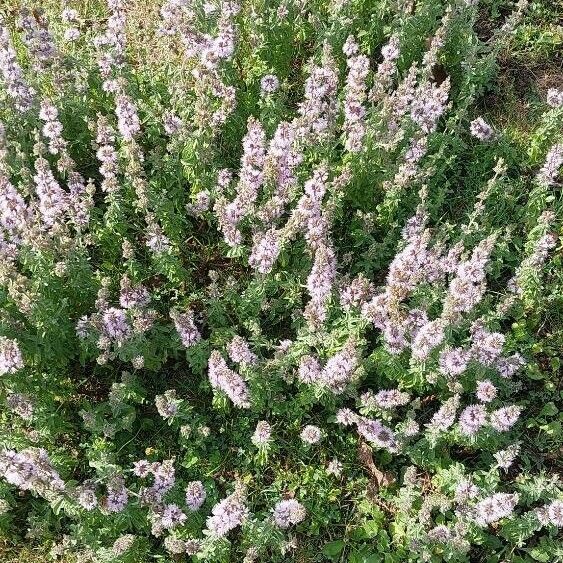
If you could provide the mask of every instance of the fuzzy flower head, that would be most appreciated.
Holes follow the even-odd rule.
[[[254,433],[252,436],[251,440],[254,445],[258,447],[262,447],[267,446],[270,441],[271,437],[271,428],[270,424],[266,421],[263,420],[258,422]]]
[[[271,74],[263,76],[260,82],[261,91],[263,95],[273,94],[278,90],[280,85],[279,80],[276,75]]]
[[[490,141],[494,138],[495,134],[492,128],[482,117],[478,117],[470,123],[470,129],[471,135],[484,142]]]
[[[500,432],[506,432],[516,423],[523,409],[520,406],[512,405],[507,407],[503,407],[494,411],[490,415],[490,425],[496,430]]]
[[[273,518],[275,523],[279,528],[286,529],[293,525],[297,524],[304,520],[306,515],[306,510],[299,502],[294,499],[285,500],[279,501],[274,508],[273,513]]]
[[[317,426],[311,425],[306,425],[302,430],[300,434],[300,438],[305,444],[312,445],[317,443],[321,440],[322,436],[322,432]]]
[[[228,367],[224,359],[218,351],[213,351],[210,356],[208,366],[209,370],[208,372],[209,380],[213,388],[224,392],[231,400],[235,405],[241,408],[250,408],[250,396],[248,388],[245,381],[235,372]]]
[[[484,403],[488,403],[495,399],[497,395],[497,389],[494,385],[490,380],[486,379],[478,382],[477,384],[476,395],[479,401]]]
[[[482,500],[475,505],[474,510],[474,519],[477,524],[484,527],[501,519],[511,516],[518,502],[519,498],[518,494],[497,493]]]
[[[0,375],[16,373],[15,372],[24,367],[22,355],[18,344],[16,340],[12,340],[4,337],[0,337]]]
[[[174,417],[177,413],[181,401],[177,397],[175,389],[171,389],[166,391],[163,395],[156,396],[155,401],[156,407],[159,414],[162,418],[166,419]]]
[[[186,504],[191,511],[195,511],[199,510],[205,501],[207,495],[204,487],[201,481],[191,481],[187,486],[185,491],[186,493],[185,500],[186,498]]]
[[[559,500],[554,500],[546,507],[547,511],[547,515],[550,523],[560,528],[563,528],[563,501]]]
[[[462,434],[469,436],[473,435],[482,427],[486,424],[487,416],[486,410],[484,406],[480,404],[476,405],[471,405],[465,408],[459,415],[459,427]]]
[[[243,501],[242,495],[238,492],[235,492],[214,506],[212,510],[212,514],[207,520],[207,529],[216,536],[223,537],[227,535],[230,531],[239,526],[247,519],[249,512]]]

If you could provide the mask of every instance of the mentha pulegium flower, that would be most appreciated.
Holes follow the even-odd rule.
[[[225,537],[230,531],[239,526],[248,518],[249,514],[248,508],[244,505],[244,500],[239,492],[235,492],[214,506],[212,510],[212,514],[207,520],[207,529],[213,534],[219,537]]]
[[[296,499],[286,499],[278,502],[274,508],[273,515],[274,522],[279,528],[286,529],[293,525],[297,524],[304,520],[306,515],[306,510]]]
[[[496,387],[494,385],[490,380],[486,379],[478,382],[477,383],[476,395],[479,401],[486,403],[490,402],[496,398],[498,392]]]
[[[238,335],[235,335],[231,341],[227,346],[227,350],[230,358],[234,363],[238,363],[242,365],[251,365],[257,362],[257,356],[251,351],[249,346],[245,339]]]
[[[190,309],[185,310],[187,311],[181,312],[173,309],[170,314],[177,332],[183,345],[188,348],[199,342],[202,339],[201,334],[195,323],[194,316],[194,312]]]
[[[270,441],[271,437],[271,428],[270,424],[266,421],[263,420],[258,422],[254,433],[251,438],[252,443],[258,447],[263,447],[268,445]]]
[[[201,481],[193,481],[187,484],[185,491],[185,496],[186,504],[191,511],[195,511],[199,510],[205,501],[207,494],[203,485]]]
[[[260,82],[261,92],[265,95],[271,94],[275,92],[279,89],[279,80],[276,75],[269,74],[262,77]]]
[[[248,388],[245,381],[235,372],[228,367],[224,359],[218,351],[213,351],[209,359],[208,368],[208,375],[212,387],[224,392],[236,406],[243,408],[250,408],[250,396]]]
[[[24,367],[22,355],[18,344],[16,340],[9,339],[4,337],[0,337],[0,375],[12,374]]]
[[[300,438],[305,444],[312,445],[317,443],[321,440],[322,436],[322,432],[317,426],[311,425],[306,425],[302,430],[300,434]]]
[[[470,123],[470,131],[473,136],[482,141],[488,141],[492,140],[495,136],[494,131],[490,125],[486,123],[482,117],[478,117]]]

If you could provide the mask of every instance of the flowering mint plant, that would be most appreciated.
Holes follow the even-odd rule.
[[[549,86],[536,106],[537,125],[524,142],[482,103],[484,94],[495,87],[495,72],[518,33],[527,3],[521,0],[505,11],[472,1],[226,1],[169,0],[137,8],[122,0],[107,0],[98,7],[77,3],[9,11],[0,20],[0,326],[0,531],[13,546],[33,541],[54,560],[83,562],[227,561],[558,561],[563,555],[558,539],[563,522],[563,486],[555,468],[563,437],[558,407],[563,277],[561,273],[562,90]]]

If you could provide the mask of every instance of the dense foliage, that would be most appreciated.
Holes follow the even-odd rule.
[[[483,115],[483,97],[494,86],[501,54],[519,32],[526,4],[456,0],[233,0],[148,2],[142,17],[124,0],[49,6],[5,11],[0,27],[0,529],[8,542],[48,545],[52,559],[81,562],[207,561],[236,562],[562,561],[563,486],[556,470],[562,444],[560,360],[563,306],[561,166],[563,162],[563,90],[550,86],[534,108],[537,117],[525,141]]]

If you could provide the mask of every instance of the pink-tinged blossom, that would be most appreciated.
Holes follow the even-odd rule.
[[[297,145],[297,130],[294,123],[280,122],[269,144],[264,164],[266,177],[275,183],[271,197],[264,202],[257,211],[257,217],[266,225],[270,225],[282,216],[291,198],[293,188],[297,182],[295,171],[304,157]]]
[[[195,323],[193,310],[189,309],[181,313],[180,311],[173,310],[169,313],[174,323],[175,328],[182,343],[187,348],[188,348],[198,343],[202,337]]]
[[[254,211],[255,203],[264,180],[264,168],[266,149],[266,142],[265,133],[260,123],[252,117],[248,119],[247,133],[243,140],[243,154],[241,158],[241,165],[237,187],[237,193],[233,201],[228,204],[224,197],[218,197],[214,209],[225,240],[230,246],[236,246],[242,243],[242,234],[239,229],[239,223],[248,215]]]
[[[455,491],[455,500],[460,503],[465,503],[465,502],[478,496],[479,494],[479,488],[473,484],[471,480],[467,478],[463,478],[457,485]]]
[[[260,83],[261,91],[263,95],[267,95],[275,93],[279,88],[280,85],[279,80],[276,75],[269,74],[262,77]]]
[[[559,173],[559,169],[563,163],[563,144],[554,144],[551,148],[546,156],[546,159],[537,176],[537,181],[542,185],[548,187],[555,184]]]
[[[250,396],[248,388],[244,380],[235,372],[228,367],[224,359],[218,351],[212,351],[209,360],[209,368],[208,373],[210,382],[213,388],[224,392],[236,406],[243,408],[250,408]]]
[[[322,436],[322,432],[317,426],[313,425],[306,425],[302,430],[300,434],[300,438],[305,444],[312,445],[317,443],[321,440]]]
[[[473,359],[489,367],[493,367],[501,356],[505,340],[504,334],[493,332],[492,333],[481,327],[477,327],[472,333],[472,345],[470,351]]]
[[[311,142],[326,136],[334,122],[337,110],[336,102],[337,96],[338,76],[332,57],[325,57],[324,66],[314,66],[311,70],[310,76],[306,79],[305,85],[304,100],[299,104],[300,128],[300,135]]]
[[[393,431],[378,420],[364,417],[358,417],[356,424],[358,433],[369,442],[379,447],[384,448],[392,452],[396,452],[398,448],[398,445],[396,437]]]
[[[495,399],[498,393],[497,389],[494,385],[490,380],[487,379],[477,382],[476,397],[477,395],[478,400],[484,403],[488,403]]]
[[[396,323],[390,319],[389,320],[383,329],[383,340],[385,344],[385,348],[390,354],[397,355],[401,353],[408,346],[407,333],[404,323]]]
[[[227,346],[227,351],[231,360],[235,363],[246,365],[251,365],[257,362],[257,357],[251,350],[246,340],[238,335],[235,335],[231,341]]]
[[[476,504],[473,511],[474,517],[474,521],[479,525],[484,527],[507,517],[511,516],[518,502],[519,498],[518,494],[497,493],[482,500]]]
[[[134,462],[133,467],[133,474],[139,477],[144,478],[151,474],[152,468],[152,464],[148,460],[145,459]]]
[[[115,557],[119,557],[127,553],[133,546],[136,540],[136,536],[132,534],[125,534],[118,537],[113,543],[111,550],[111,554],[115,556]]]
[[[65,488],[65,484],[60,477],[58,473],[54,468],[45,449],[37,448],[27,448],[19,452],[9,449],[5,449],[0,452],[0,474],[9,484],[13,485],[22,490],[30,490],[42,495],[52,492],[62,492]]]
[[[165,419],[168,419],[173,417],[177,414],[179,407],[181,401],[177,397],[176,390],[170,389],[163,394],[155,396],[155,404],[158,412],[161,417]]]
[[[118,343],[124,342],[131,335],[131,328],[125,310],[113,307],[111,307],[104,311],[102,318],[103,330],[105,335]]]
[[[337,411],[336,416],[336,422],[345,426],[350,426],[355,424],[359,421],[360,417],[354,413],[351,409],[346,408],[342,408]]]
[[[459,416],[459,420],[458,420],[460,432],[465,435],[471,436],[477,433],[479,429],[486,425],[487,417],[487,413],[485,407],[480,404],[468,406],[462,410]]]
[[[498,371],[500,376],[506,378],[510,378],[522,368],[526,363],[526,362],[520,354],[516,353],[512,355],[507,357],[501,357],[496,360],[494,366]]]
[[[68,194],[60,187],[53,174],[46,159],[40,157],[36,160],[35,165],[36,173],[34,176],[35,187],[39,202],[39,210],[44,223],[48,227],[52,227],[58,222],[62,222],[65,214],[69,207],[69,201]]]
[[[320,326],[326,319],[327,315],[327,308],[336,275],[336,258],[333,249],[328,246],[321,246],[315,253],[314,261],[312,269],[307,279],[307,288],[311,298],[306,307],[304,315],[311,326],[316,327]]]
[[[546,100],[549,105],[554,108],[559,108],[563,107],[563,91],[556,88],[551,88],[547,90]]]
[[[186,205],[186,210],[192,215],[197,217],[210,208],[211,204],[211,192],[208,190],[200,190],[194,197],[193,203]]]
[[[20,112],[28,112],[32,107],[34,102],[35,92],[27,83],[24,77],[22,69],[17,60],[16,52],[13,47],[8,29],[4,25],[4,20],[0,17],[0,75],[2,76],[8,96],[13,100],[16,108]]]
[[[492,128],[481,116],[470,122],[470,129],[471,135],[480,140],[486,142],[493,140],[495,136],[494,130]]]
[[[202,549],[201,540],[191,539],[184,540],[170,535],[164,539],[164,547],[169,553],[179,555],[185,553],[190,556],[195,555]]]
[[[369,59],[364,55],[357,55],[359,49],[353,38],[349,37],[346,42],[343,49],[347,57],[348,75],[346,81],[344,104],[343,108],[344,116],[343,130],[345,134],[345,149],[351,152],[359,152],[363,146],[363,140],[366,130],[365,117],[366,111],[363,105],[367,97],[366,88],[366,80],[369,70]]]
[[[343,467],[342,463],[337,459],[336,458],[331,460],[328,464],[326,469],[327,473],[327,474],[332,475],[336,477],[340,477],[342,473]]]
[[[213,534],[219,537],[224,537],[232,530],[241,525],[249,517],[249,512],[240,493],[235,492],[214,506],[212,510],[212,514],[207,520],[206,524],[209,531]]]
[[[434,432],[447,431],[454,423],[456,418],[456,414],[459,407],[460,400],[460,396],[456,394],[445,401],[432,417],[431,421],[426,425],[430,431]]]
[[[271,439],[271,428],[270,424],[266,421],[263,420],[258,422],[254,432],[251,438],[251,442],[258,447],[263,447],[268,445]]]
[[[402,432],[405,437],[412,437],[417,435],[420,431],[420,426],[418,422],[411,418],[408,418],[405,422],[403,427]]]
[[[69,217],[77,229],[81,230],[86,228],[90,221],[90,212],[94,205],[94,199],[95,187],[92,179],[85,183],[84,178],[78,173],[70,170],[68,178],[69,200]]]
[[[62,10],[61,14],[61,18],[63,22],[68,23],[72,23],[77,22],[79,18],[79,14],[78,13],[75,9],[70,8],[66,8]]]
[[[370,99],[374,101],[379,101],[388,91],[392,84],[393,76],[397,71],[397,62],[400,52],[399,36],[393,35],[389,40],[387,44],[382,47],[381,54],[383,58],[382,62],[378,66],[375,74],[373,87],[370,93]]]
[[[176,134],[181,130],[183,126],[183,122],[179,116],[169,111],[164,114],[163,119],[163,124],[166,134],[171,136]]]
[[[301,505],[296,499],[286,499],[278,502],[274,508],[273,513],[273,518],[275,525],[282,529],[286,529],[303,521],[306,516],[306,511],[303,505]]]
[[[101,163],[99,171],[102,176],[101,188],[103,192],[110,193],[117,191],[118,187],[117,175],[118,171],[118,154],[115,145],[115,132],[109,124],[104,116],[99,115],[97,121],[96,142],[97,146],[96,157]]]
[[[164,530],[172,530],[183,524],[187,520],[187,516],[182,511],[178,505],[174,504],[168,504],[162,507],[157,507],[151,515],[152,525],[152,534],[155,536],[160,536]]]
[[[281,248],[280,240],[281,236],[280,232],[273,228],[265,232],[255,235],[252,250],[248,260],[249,265],[260,273],[265,274],[269,273],[272,269],[279,255]]]
[[[439,369],[442,374],[453,377],[457,377],[464,373],[467,368],[470,358],[469,352],[461,348],[450,348],[448,347],[441,351],[439,358]]]
[[[150,301],[150,295],[146,287],[140,284],[133,286],[130,280],[125,274],[120,281],[120,296],[119,298],[121,307],[125,309],[140,308],[146,307]]]
[[[429,541],[433,542],[442,543],[446,543],[452,540],[453,534],[451,530],[445,525],[438,525],[431,529],[427,533],[427,537]]]
[[[474,248],[470,258],[460,263],[457,268],[455,274],[449,285],[447,294],[444,300],[444,309],[442,317],[452,322],[458,322],[462,314],[471,311],[482,299],[486,289],[486,268],[497,237],[493,235],[482,241]]]
[[[31,217],[29,209],[23,198],[13,185],[9,181],[5,176],[0,175],[0,226],[8,232],[13,237],[18,237],[23,234],[29,224]]]
[[[414,98],[411,103],[410,115],[413,121],[419,126],[423,133],[427,134],[435,131],[437,127],[438,121],[444,112],[447,106],[450,83],[449,77],[439,85],[432,82],[423,82],[417,89]]]
[[[109,512],[122,512],[129,501],[129,495],[125,486],[125,482],[122,477],[113,477],[108,484],[108,488],[105,500],[102,506]]]
[[[142,505],[157,506],[161,504],[165,494],[175,485],[175,471],[172,459],[166,460],[161,463],[157,462],[152,463],[149,470],[154,476],[153,484],[149,487],[144,487],[139,490],[139,499]],[[146,469],[143,467],[142,475],[146,475]]]
[[[88,511],[94,510],[98,506],[98,502],[95,490],[93,485],[84,484],[76,488],[76,499],[79,505],[83,508]]]
[[[340,303],[342,308],[347,311],[351,310],[353,308],[360,307],[370,299],[372,298],[374,291],[374,285],[362,274],[360,274],[340,290]]]
[[[16,340],[9,339],[4,337],[0,337],[0,375],[12,374],[23,368],[24,366],[22,355],[18,344]]]
[[[560,528],[563,527],[563,501],[559,500],[554,500],[546,506],[547,514],[550,523]]]
[[[32,62],[35,68],[41,70],[48,67],[54,60],[57,55],[57,49],[52,35],[49,30],[48,22],[41,10],[36,10],[32,11],[25,9],[20,10],[19,24],[23,32],[23,39],[30,53]]]
[[[361,312],[362,317],[373,323],[376,328],[383,330],[386,328],[388,320],[389,308],[389,297],[386,293],[382,293],[375,296],[369,301],[362,305]]]
[[[121,93],[116,96],[116,108],[115,110],[118,122],[118,129],[125,141],[130,141],[140,133],[140,123],[136,107],[132,99],[126,93]]]
[[[322,385],[326,386],[333,392],[337,394],[342,393],[349,382],[358,364],[358,353],[352,341],[348,341],[342,350],[328,359],[319,376],[319,381]]]
[[[514,462],[519,453],[520,449],[517,444],[513,444],[508,446],[505,450],[501,450],[494,453],[493,456],[497,463],[497,467],[505,470],[506,472]]]
[[[500,432],[508,431],[517,421],[523,409],[522,407],[515,405],[500,408],[490,413],[489,423],[494,429]]]
[[[43,135],[47,138],[49,147],[49,152],[55,155],[65,150],[67,145],[66,141],[62,138],[63,126],[58,117],[58,111],[50,100],[42,100],[40,107],[39,117],[44,123],[42,130]]]
[[[386,410],[393,409],[397,407],[406,405],[410,400],[410,396],[407,392],[402,392],[397,389],[391,389],[389,390],[381,390],[376,393],[373,398],[374,403],[380,408]]]
[[[327,188],[328,173],[325,166],[321,165],[314,170],[311,176],[304,184],[304,192],[297,204],[286,226],[286,230],[292,238],[300,231],[304,233],[306,241],[310,249],[315,252],[324,247],[328,246],[329,223],[326,216],[322,211],[322,200]]]
[[[7,397],[6,401],[7,405],[12,412],[18,416],[25,420],[30,420],[33,416],[33,404],[29,397],[25,395],[17,393],[10,393]]]
[[[423,360],[427,358],[434,349],[442,343],[445,337],[445,323],[440,319],[436,319],[421,327],[413,341],[412,346],[412,357],[417,360]]]
[[[298,378],[302,383],[309,384],[315,384],[320,382],[321,366],[317,358],[309,355],[306,355],[301,358],[300,363],[298,370]]]

